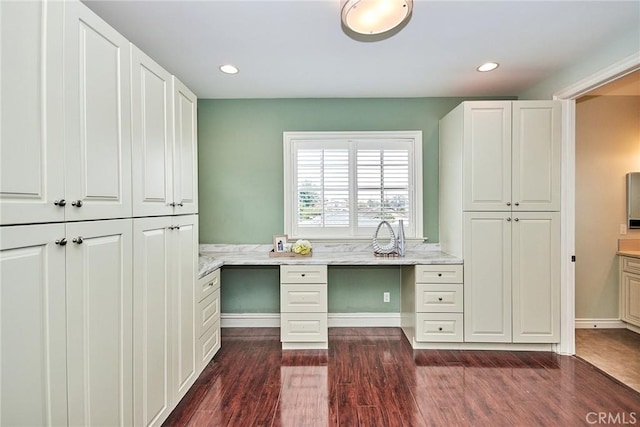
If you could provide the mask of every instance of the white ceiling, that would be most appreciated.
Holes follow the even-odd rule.
[[[373,97],[514,96],[631,31],[637,31],[640,51],[640,0],[624,1],[563,0],[509,1],[438,1],[416,0],[411,20],[400,32],[387,39],[374,42],[357,41],[347,36],[341,28],[339,0],[83,0],[87,5],[130,40],[185,83],[201,98]],[[499,62],[501,66],[492,73],[478,73],[474,68],[488,60]],[[218,66],[230,62],[240,68],[240,74],[232,76],[219,73]]]

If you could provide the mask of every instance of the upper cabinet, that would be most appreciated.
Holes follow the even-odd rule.
[[[133,200],[133,217],[197,213],[197,142],[196,117],[197,97],[179,81],[132,44],[131,59],[132,114]]]
[[[442,122],[449,121],[462,131],[457,131],[463,163],[461,183],[463,211],[559,211],[560,204],[561,107],[559,101],[471,101],[463,103]]]
[[[65,152],[66,220],[131,217],[131,162],[130,65],[130,43],[122,36],[86,7],[78,2],[66,2],[65,45]]]
[[[0,4],[0,39],[2,43],[0,51],[2,67],[0,75],[0,119],[2,124],[0,128],[0,220],[2,224],[10,224],[63,221],[65,208],[54,202],[65,198],[63,172],[64,158],[64,116],[62,107],[63,91],[63,3],[55,1],[33,2],[2,2]]]

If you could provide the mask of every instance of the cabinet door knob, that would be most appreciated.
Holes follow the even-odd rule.
[[[172,230],[176,227],[172,226],[169,226],[168,229],[170,230]]]
[[[67,242],[66,238],[60,238],[62,239],[55,240],[55,244],[62,246],[64,246],[68,243]]]
[[[511,220],[510,216],[509,218],[508,216],[506,219],[507,222],[510,222]]]
[[[57,206],[64,207],[66,204],[66,200],[64,199],[60,199],[58,200],[54,200],[53,204]]]
[[[183,203],[181,202],[177,204],[177,206],[182,207],[183,207]]]
[[[443,298],[442,297],[438,297],[438,301],[443,301]]]
[[[72,242],[78,244],[82,244],[83,242],[83,238],[82,236],[78,236],[78,237],[72,239]]]
[[[179,225],[177,226],[173,227],[178,230],[180,229],[180,226]]]
[[[83,206],[83,204],[82,200],[76,200],[76,201],[71,202],[72,206],[79,208]]]
[[[519,206],[519,202],[515,202],[514,204],[515,206]]]
[[[507,206],[511,206],[511,202],[507,202],[506,204]]]
[[[519,218],[515,218],[514,221],[517,222],[519,221]]]
[[[438,277],[442,277],[442,273],[438,273]]]
[[[306,277],[304,276],[307,274],[303,273],[301,275],[302,277]]]
[[[167,204],[172,207],[175,207],[176,205],[176,203],[172,203],[174,202]]]
[[[441,331],[444,329],[442,327],[438,327],[438,330]]]

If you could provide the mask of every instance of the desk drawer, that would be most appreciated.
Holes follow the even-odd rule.
[[[221,347],[220,334],[220,324],[217,320],[209,329],[205,331],[203,335],[199,338],[197,352],[197,360],[201,367],[204,367]]]
[[[450,312],[463,313],[463,288],[462,284],[422,284],[416,284],[416,312]]]
[[[281,283],[327,283],[327,265],[282,265],[280,271],[280,279]]]
[[[199,279],[198,280],[198,301],[201,301],[209,295],[215,290],[220,288],[220,269],[216,269],[216,270]]]
[[[416,313],[416,341],[421,342],[463,342],[463,313]]]
[[[622,260],[622,265],[623,271],[626,271],[636,273],[640,273],[640,259],[631,257],[624,257],[623,255]]]
[[[198,307],[197,314],[199,317],[197,323],[197,333],[198,337],[202,336],[214,323],[220,320],[220,290],[216,289],[207,297],[203,300],[199,302]]]
[[[463,283],[463,265],[416,265],[415,269],[416,283]]]
[[[282,284],[280,288],[281,302],[281,312],[327,312],[327,284]]]
[[[326,342],[328,338],[327,319],[327,313],[281,313],[281,342]]]

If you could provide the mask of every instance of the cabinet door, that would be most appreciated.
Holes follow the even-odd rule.
[[[197,378],[196,349],[197,338],[196,331],[196,303],[199,295],[196,291],[196,280],[198,260],[198,229],[197,216],[196,215],[172,217],[173,231],[173,252],[172,259],[174,271],[173,278],[173,355],[173,389],[176,402],[182,398]]]
[[[511,342],[511,228],[510,213],[492,212],[471,212],[464,215],[464,340],[468,342]]]
[[[172,408],[171,383],[171,293],[172,285],[170,268],[172,249],[171,217],[133,219],[134,234],[134,316],[133,320],[134,326],[133,338],[134,346],[134,425],[139,426],[160,425],[169,414]]]
[[[559,342],[560,318],[560,212],[514,212],[512,224],[512,263],[513,323],[513,343],[552,343]]]
[[[131,212],[130,79],[130,43],[80,2],[65,2],[66,9],[65,32],[65,94],[66,134],[65,148],[66,220],[131,217]],[[82,201],[82,207],[78,207],[78,201]]]
[[[511,101],[476,101],[464,103],[464,149],[463,160],[464,174],[463,183],[464,189],[463,210],[468,211],[510,211],[511,195]]]
[[[133,398],[132,361],[132,219],[67,224],[67,237],[70,241],[67,246],[66,268],[67,278],[67,311],[69,424],[90,426],[97,425],[120,426],[133,424],[132,407]]]
[[[131,61],[132,119],[132,182],[133,216],[168,215],[173,214],[173,180],[172,176],[173,148],[173,119],[171,113],[171,75],[132,44]]]
[[[622,272],[621,307],[621,316],[622,320],[637,326],[640,326],[640,275],[626,272]]]
[[[0,425],[19,425],[46,426],[67,424],[66,351],[65,308],[65,248],[53,242],[64,237],[64,224],[48,224],[0,228],[0,324],[2,373],[0,377]]]
[[[197,97],[183,84],[173,76],[174,118],[174,192],[175,214],[198,213],[197,164]]]
[[[561,106],[559,101],[519,101],[513,102],[512,169],[512,210],[527,211],[560,211],[561,123]]]
[[[64,208],[54,205],[54,200],[64,199],[63,164],[64,130],[62,69],[63,51],[63,3],[54,1],[26,2],[2,2],[0,4],[0,39],[2,43],[0,50],[0,61],[3,65],[0,75],[0,132],[0,220],[2,224],[11,224],[64,221]]]

